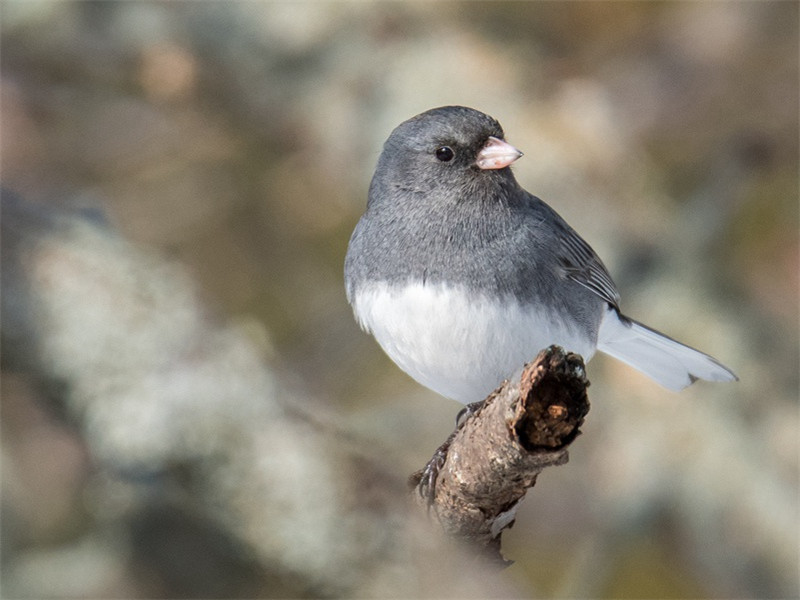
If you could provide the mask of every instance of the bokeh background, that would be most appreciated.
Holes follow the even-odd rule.
[[[214,317],[241,327],[263,348],[270,367],[298,401],[324,405],[341,417],[354,436],[373,441],[400,476],[419,468],[448,433],[459,406],[419,387],[396,368],[355,324],[343,294],[342,265],[348,238],[365,204],[367,186],[383,141],[397,123],[431,107],[458,103],[480,109],[501,120],[509,140],[526,154],[514,167],[520,183],[555,207],[599,252],[620,287],[624,312],[718,357],[741,376],[737,385],[698,384],[676,396],[624,366],[599,356],[589,366],[591,410],[568,465],[544,473],[505,540],[506,555],[517,562],[503,575],[525,595],[575,597],[798,597],[798,526],[798,4],[794,2],[319,2],[59,2],[3,0],[1,11],[2,184],[43,209],[89,210],[127,239],[185,266]],[[46,557],[79,554],[95,522],[85,507],[92,493],[91,458],[77,430],[24,384],[24,374],[7,369],[3,378],[3,591],[7,598],[59,594],[59,586],[45,587],[63,563]],[[166,581],[155,587],[133,576],[103,594],[176,596],[191,589]],[[60,592],[72,596],[99,593],[92,585],[109,561],[81,562],[91,577]]]

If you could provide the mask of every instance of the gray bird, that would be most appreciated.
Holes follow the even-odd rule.
[[[605,266],[590,246],[548,205],[519,186],[509,166],[523,154],[504,140],[503,129],[494,118],[468,107],[450,106],[429,110],[400,124],[387,139],[370,185],[367,208],[351,236],[345,262],[346,295],[362,328],[371,333],[393,361],[418,382],[444,396],[466,404],[483,399],[505,379],[511,377],[543,349],[554,344],[581,355],[587,362],[597,349],[624,362],[672,390],[680,390],[697,380],[730,381],[738,379],[730,370],[711,357],[678,342],[619,313],[619,293]]]

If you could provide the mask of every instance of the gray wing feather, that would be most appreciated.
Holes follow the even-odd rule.
[[[554,248],[554,257],[558,261],[562,276],[584,287],[618,310],[620,297],[615,284],[605,266],[589,244],[574,231],[554,209],[533,194],[527,193],[528,208],[539,216],[539,225],[549,230],[545,235]]]
[[[576,233],[569,227],[560,238],[561,243],[560,256],[565,275],[569,279],[581,285],[596,294],[618,310],[620,297],[615,284],[603,263],[590,246]]]

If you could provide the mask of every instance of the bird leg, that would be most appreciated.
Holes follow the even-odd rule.
[[[448,437],[436,450],[424,468],[416,472],[409,477],[408,484],[410,489],[416,488],[421,497],[427,502],[428,507],[432,506],[435,496],[435,483],[440,471],[443,467],[450,447],[456,435],[468,420],[479,412],[484,407],[486,400],[482,400],[464,406],[457,415],[455,429]]]

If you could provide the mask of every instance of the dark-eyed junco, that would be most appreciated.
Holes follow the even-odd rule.
[[[427,111],[400,124],[386,141],[370,186],[367,208],[351,236],[345,263],[346,294],[360,325],[374,336],[386,353],[415,380],[444,396],[467,404],[482,399],[552,343],[590,359],[598,349],[634,367],[669,389],[680,390],[697,380],[730,381],[737,378],[730,370],[711,357],[678,342],[619,313],[617,287],[596,253],[551,207],[519,186],[509,166],[523,154],[505,141],[501,125],[493,118],[469,107],[449,106]]]

